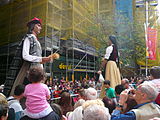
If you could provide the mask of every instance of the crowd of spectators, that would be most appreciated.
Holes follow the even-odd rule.
[[[0,97],[0,120],[160,120],[160,84],[160,67],[153,67],[150,72],[151,77],[139,77],[123,78],[121,83],[113,88],[110,87],[110,81],[106,79],[103,83],[105,87],[105,97],[102,99],[100,99],[98,94],[101,89],[102,83],[92,78],[88,80],[85,77],[83,80],[67,81],[63,78],[57,82],[49,81],[44,82],[45,76],[43,70],[39,67],[33,67],[29,72],[29,79],[31,83],[24,87],[23,85],[19,85],[15,87],[14,94],[7,99],[1,92]],[[21,101],[24,96],[26,99],[25,104],[26,104],[25,108],[21,106]]]

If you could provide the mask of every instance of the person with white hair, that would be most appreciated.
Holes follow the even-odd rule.
[[[86,100],[93,100],[97,99],[97,91],[93,88],[89,87],[91,88],[85,89]]]
[[[158,94],[158,91],[154,84],[151,83],[146,81],[138,86],[136,90],[132,89],[133,90],[126,90],[121,93],[119,102],[116,108],[113,112],[111,116],[111,120],[124,120],[122,119],[129,120],[148,120],[155,117],[160,117],[160,106],[154,103],[154,101],[156,98]],[[131,97],[133,97],[137,103],[138,104],[134,107],[135,108],[129,111],[124,114],[120,114],[123,109],[123,107],[128,97],[129,92],[130,93],[134,95]]]
[[[110,120],[110,115],[108,109],[106,107],[94,104],[95,105],[91,105],[89,106],[85,109],[84,109],[83,113],[84,117],[83,115],[83,120]]]
[[[74,111],[69,114],[68,119],[69,120],[82,120],[83,116],[82,111],[83,111],[83,107],[82,106],[78,106],[80,107],[77,107]],[[85,99],[86,101],[91,100],[96,100],[97,98],[97,91],[93,88],[87,88],[89,89],[85,89]]]
[[[88,107],[92,105],[94,105],[105,106],[103,102],[101,101],[103,100],[97,99],[95,100],[87,100],[82,106],[83,110],[84,110]]]

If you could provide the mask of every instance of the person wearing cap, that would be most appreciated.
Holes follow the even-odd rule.
[[[28,70],[32,67],[37,66],[41,66],[43,69],[43,63],[49,62],[51,61],[51,57],[42,57],[42,51],[40,42],[38,40],[38,34],[40,34],[42,27],[42,20],[36,17],[27,23],[28,30],[27,33],[22,40],[23,42],[22,55],[23,63],[15,79],[15,81],[11,90],[10,96],[11,94],[12,96],[14,92],[14,88],[19,84],[25,84],[25,85],[29,83],[28,78],[27,80],[27,76]]]
[[[109,36],[108,46],[109,45],[106,49],[106,53],[103,60],[100,68],[98,72],[100,75],[103,68],[105,69],[105,80],[110,80],[111,83],[110,84],[111,87],[114,88],[115,88],[116,85],[121,84],[121,80],[119,68],[117,66],[119,63],[118,49],[116,39],[117,38],[113,35]],[[105,96],[105,88],[103,84],[102,86],[101,92],[100,94],[100,98],[106,97]]]
[[[19,84],[28,84],[29,82],[27,79],[27,74],[29,69],[34,66],[41,66],[43,69],[43,63],[50,62],[53,57],[51,55],[47,57],[42,57],[42,51],[40,43],[38,40],[38,35],[41,31],[42,27],[42,23],[41,19],[35,17],[30,21],[27,24],[28,29],[27,33],[19,43],[15,51],[15,55],[14,56],[7,72],[6,77],[5,84],[3,92],[7,97],[13,95],[15,87]]]
[[[40,32],[42,28],[42,20],[38,18],[34,18],[29,22],[27,24],[28,29],[27,36],[29,36],[25,38],[23,45],[23,51],[22,55],[24,60],[27,61],[31,62],[31,65],[41,65],[41,66],[43,65],[39,63],[45,63],[50,61],[52,59],[49,57],[42,57],[42,52],[40,42],[38,40],[37,36]],[[32,39],[31,41],[32,38],[34,43],[33,46],[33,50],[32,52],[30,51],[32,46],[31,45]],[[31,39],[29,39],[30,37]]]

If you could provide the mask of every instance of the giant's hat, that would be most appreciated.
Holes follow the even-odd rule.
[[[37,23],[42,24],[42,20],[38,18],[34,17],[32,20],[27,23],[27,26],[30,26],[32,24],[39,24]]]

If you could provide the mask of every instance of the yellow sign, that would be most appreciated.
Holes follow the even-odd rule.
[[[65,65],[64,63],[60,63],[59,65],[59,69],[72,69],[72,65]]]

